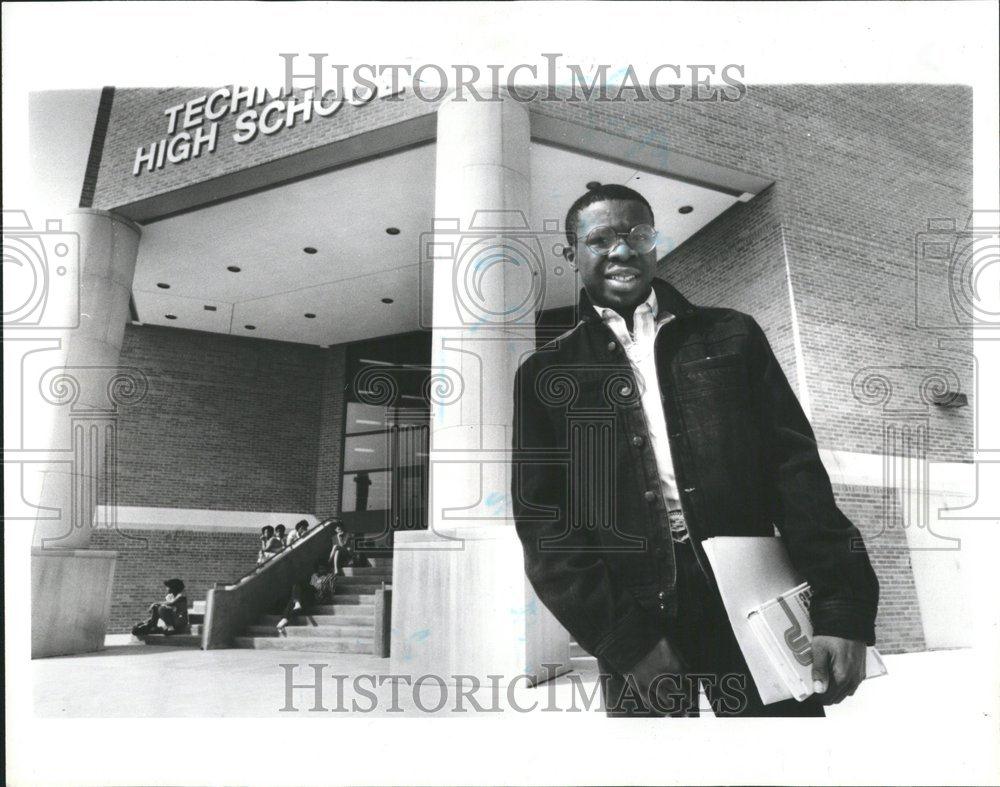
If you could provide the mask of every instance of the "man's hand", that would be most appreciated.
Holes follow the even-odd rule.
[[[853,695],[865,677],[866,661],[866,644],[859,640],[850,640],[832,636],[814,636],[812,643],[813,662],[812,673],[815,693],[820,695],[824,705],[837,704],[847,697]]]
[[[658,641],[654,648],[633,667],[631,674],[647,702],[655,703],[661,711],[676,709],[679,700],[678,691],[685,697],[686,688],[682,682],[686,667],[677,651],[673,649],[665,638]],[[671,676],[666,679],[660,676]],[[650,695],[655,692],[655,697]]]

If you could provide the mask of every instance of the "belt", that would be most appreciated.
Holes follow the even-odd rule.
[[[684,543],[689,541],[689,534],[684,516],[682,510],[672,510],[667,512],[667,522],[672,540],[677,543]]]

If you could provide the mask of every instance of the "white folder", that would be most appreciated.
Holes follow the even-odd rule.
[[[777,537],[715,537],[704,541],[703,546],[711,564],[731,624],[763,703],[768,704],[791,698],[792,693],[751,626],[748,617],[749,612],[802,583],[804,579],[794,569],[782,540]],[[886,671],[875,648],[868,648],[868,674],[873,677]]]

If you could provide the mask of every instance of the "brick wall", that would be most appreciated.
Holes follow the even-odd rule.
[[[121,505],[249,511],[313,512],[322,517],[338,512],[342,455],[344,346],[327,349],[158,327],[127,325],[120,365],[141,370],[149,380],[149,393],[139,404],[121,408],[119,422],[118,501]],[[189,599],[203,599],[215,581],[233,581],[255,565],[257,549],[256,533],[215,530],[121,530],[95,530],[90,547],[118,550],[109,633],[126,633],[143,615],[148,604],[163,596],[162,580],[176,576],[186,581]]]
[[[782,242],[781,218],[776,190],[772,187],[749,203],[738,203],[661,261],[657,275],[673,284],[692,302],[704,306],[735,308],[753,315],[765,332],[789,381],[799,394],[797,382],[797,366],[794,348],[791,310]]]
[[[340,510],[343,457],[343,441],[346,400],[346,345],[337,345],[324,351],[322,363],[322,388],[318,437],[314,512],[321,519],[337,514]]]
[[[880,597],[876,622],[877,646],[884,654],[924,650],[925,644],[911,561],[904,528],[898,515],[886,521],[883,503],[883,490],[878,487],[835,485],[834,489],[839,507],[860,530],[880,584]]]
[[[123,505],[254,511],[310,512],[314,506],[321,392],[321,350],[313,347],[157,327],[129,325],[125,332],[121,365],[140,369],[149,380],[149,393],[139,404],[122,409],[119,424],[118,502]]]
[[[207,592],[216,581],[232,582],[255,566],[258,546],[256,533],[197,530],[124,530],[95,530],[90,543],[91,548],[116,550],[118,554],[113,585],[111,617],[108,633],[127,633],[135,623],[144,618],[149,604],[162,599],[166,591],[162,584],[164,580],[176,577],[184,581],[189,602],[205,599]]]

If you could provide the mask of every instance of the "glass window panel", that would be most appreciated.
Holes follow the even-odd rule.
[[[428,427],[409,427],[400,429],[398,433],[399,447],[399,464],[403,466],[414,466],[428,463]]]
[[[390,476],[389,472],[362,472],[345,474],[343,480],[343,492],[342,511],[347,512],[362,510],[389,510]],[[367,501],[364,500],[364,491],[367,487]],[[363,508],[358,508],[359,502],[364,504]]]
[[[353,435],[345,437],[345,460],[344,467],[345,471],[387,468],[389,463],[387,450],[389,433],[384,432],[368,435]]]
[[[356,402],[347,402],[346,433],[351,434],[362,432],[368,432],[387,428],[386,407]]]

